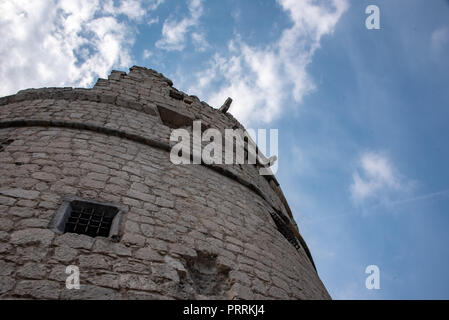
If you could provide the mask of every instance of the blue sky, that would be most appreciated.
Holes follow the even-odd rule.
[[[334,299],[449,299],[449,169],[448,128],[449,109],[449,1],[439,0],[356,0],[203,1],[199,0],[179,1],[169,0],[139,1],[131,0],[11,1],[1,2],[0,33],[0,95],[11,94],[22,88],[50,86],[91,86],[98,77],[106,77],[111,68],[125,70],[135,64],[155,69],[172,79],[175,87],[195,95],[217,107],[230,95],[234,100],[230,112],[249,128],[279,128],[279,167],[277,176],[295,215],[299,227],[311,250],[321,278]],[[380,290],[365,289],[365,267],[373,264],[380,268]],[[365,26],[365,7],[376,4],[380,10],[380,30],[368,30]]]

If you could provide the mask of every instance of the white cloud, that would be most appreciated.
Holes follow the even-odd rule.
[[[193,32],[191,36],[192,37],[192,41],[197,51],[203,52],[204,51],[210,47],[210,46],[205,37],[204,33],[198,32]]]
[[[189,15],[178,21],[172,17],[167,18],[163,23],[162,32],[162,38],[155,43],[156,47],[169,51],[175,50],[180,51],[184,49],[186,41],[186,36],[190,30],[198,25],[200,18],[203,12],[202,0],[189,0],[188,5]]]
[[[234,99],[231,113],[246,125],[252,122],[263,122],[267,123],[278,117],[284,110],[284,104],[288,95],[292,95],[296,103],[301,103],[304,95],[314,89],[314,84],[307,73],[306,68],[324,35],[332,33],[343,12],[347,9],[347,0],[330,0],[331,6],[323,4],[321,6],[310,0],[277,0],[288,15],[292,23],[291,27],[282,32],[280,40],[262,47],[253,47],[247,44],[238,37],[229,43],[227,54],[216,54],[210,62],[209,67],[196,75],[195,85],[190,87],[188,91],[203,97],[213,105],[220,106],[228,95]]]
[[[351,195],[354,202],[358,204],[366,200],[373,199],[383,201],[388,200],[388,194],[391,192],[403,191],[408,189],[408,184],[401,176],[397,170],[386,156],[379,153],[369,152],[361,156],[358,167],[353,174],[353,182],[350,187]]]
[[[112,0],[108,0],[104,6],[103,13],[111,14],[115,16],[121,14],[126,16],[129,18],[137,20],[141,20],[145,13],[145,9],[141,7],[141,3],[137,0],[133,0],[121,1],[118,2],[119,6],[116,6]]]
[[[151,18],[151,19],[147,21],[147,24],[150,26],[154,24],[160,23],[159,22],[159,17],[154,17],[156,18]]]
[[[112,0],[58,0],[52,1],[5,0],[0,2],[0,35],[2,42],[0,49],[0,77],[1,81],[0,96],[14,93],[18,90],[31,87],[56,86],[89,86],[97,76],[105,77],[112,67],[127,67],[131,63],[130,49],[134,41],[134,31],[131,25],[141,20],[162,1],[150,1],[124,0],[116,3]]]
[[[142,56],[142,58],[146,60],[147,59],[152,55],[152,52],[147,49],[144,49]]]
[[[236,6],[231,13],[231,17],[233,18],[235,22],[240,22],[241,18],[241,13],[242,15],[241,9],[237,6]]]
[[[443,52],[444,48],[449,49],[449,27],[445,26],[435,30],[434,31],[431,36],[431,49],[434,54],[437,55],[441,54]]]
[[[156,10],[159,6],[165,2],[165,0],[143,0],[147,2],[146,3],[148,10],[152,11]]]

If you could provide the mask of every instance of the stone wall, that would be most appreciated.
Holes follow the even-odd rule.
[[[231,115],[222,113],[194,97],[174,89],[170,80],[155,71],[134,66],[128,73],[113,71],[107,80],[99,79],[93,89],[51,88],[22,90],[16,95],[0,98],[0,238],[0,298],[27,298],[68,299],[72,298],[135,299],[195,299],[206,298],[229,299],[319,299],[329,297],[315,270],[309,250],[299,233],[290,210],[274,177],[259,176],[257,165],[173,165],[169,158],[171,127],[182,126],[188,129],[192,120],[199,119],[208,127],[220,129],[242,127]],[[76,196],[83,199],[108,202],[126,207],[120,227],[121,237],[117,243],[106,238],[67,233],[61,234],[48,229],[50,222],[66,196]],[[65,289],[67,275],[64,270],[70,264],[80,268],[81,289]],[[297,249],[279,232],[272,215],[280,216],[294,233],[300,245]]]

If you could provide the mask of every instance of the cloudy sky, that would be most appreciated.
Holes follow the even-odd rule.
[[[188,1],[160,0],[139,1],[87,0],[0,0],[0,97],[28,87],[61,86],[91,87],[98,77],[106,77],[112,68],[126,71],[134,64],[156,69],[173,80],[174,86],[217,107],[229,96],[234,99],[230,112],[249,128],[279,128],[279,167],[277,175],[294,213],[300,229],[309,245],[322,280],[334,299],[384,299],[449,298],[449,151],[447,140],[449,136],[449,1],[441,0],[322,0],[258,0]],[[369,30],[365,27],[366,7],[373,4],[380,8],[380,30]],[[381,277],[379,290],[367,290],[365,268],[369,265],[378,265]]]

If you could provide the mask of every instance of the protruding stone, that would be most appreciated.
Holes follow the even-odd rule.
[[[277,157],[278,156],[274,155],[272,156],[268,159],[267,164],[269,167],[273,166],[276,161],[277,161]]]
[[[113,70],[112,69],[110,76],[109,74],[108,80],[117,80],[117,81],[121,79],[122,77],[126,75],[126,73],[121,71]]]
[[[183,94],[179,92],[174,90],[170,90],[169,95],[171,97],[178,100],[183,100],[184,95]]]
[[[226,113],[230,107],[233,100],[229,97],[228,97],[225,102],[219,109],[220,112]]]

